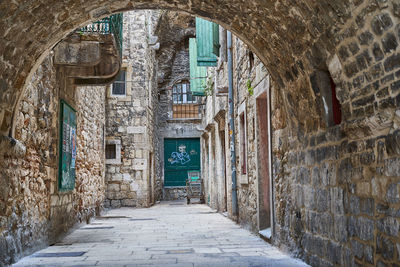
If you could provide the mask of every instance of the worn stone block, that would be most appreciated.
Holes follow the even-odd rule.
[[[121,206],[121,201],[116,199],[112,199],[111,202],[111,208],[120,208]]]
[[[395,54],[385,59],[384,64],[385,71],[388,72],[392,71],[396,69],[400,68],[400,54]]]
[[[374,57],[376,61],[379,61],[383,59],[384,58],[384,54],[379,44],[378,43],[374,43],[373,45],[372,52]]]
[[[399,233],[399,225],[400,227],[399,219],[398,219],[391,217],[388,217],[380,219],[377,222],[377,226],[378,230],[383,232],[390,236],[397,237]]]
[[[357,258],[362,259],[364,254],[364,245],[361,243],[353,239],[351,241],[351,248],[352,252]]]
[[[121,206],[126,207],[136,207],[136,201],[133,199],[122,199],[121,202]]]
[[[376,35],[382,35],[384,31],[385,31],[390,28],[393,24],[392,19],[391,19],[389,14],[385,13],[377,15],[372,19],[371,23],[371,27],[373,31]]]
[[[126,127],[126,132],[129,134],[144,134],[146,131],[146,127],[142,126],[130,126]]]
[[[392,158],[394,159],[389,159],[385,160],[385,175],[390,176],[396,177],[400,176],[400,158]]]
[[[373,264],[374,264],[374,250],[372,246],[365,245],[364,248],[364,258],[368,263]]]
[[[340,243],[338,243],[330,241],[330,242],[327,243],[327,256],[328,260],[334,264],[341,264],[342,252]]]
[[[360,199],[361,213],[362,213],[369,216],[373,217],[374,216],[375,206],[374,204],[375,202],[373,198],[362,198]]]
[[[384,259],[391,260],[393,259],[395,251],[394,244],[391,239],[385,237],[381,235],[378,235],[377,240],[377,253],[381,254]]]
[[[328,191],[324,189],[317,189],[316,192],[316,210],[319,212],[323,212],[327,211],[329,206],[330,206],[330,196],[329,191]]]
[[[361,217],[359,217],[357,222],[358,228],[357,232],[357,236],[361,239],[366,241],[368,240],[372,240],[374,235],[374,222],[373,220]]]
[[[394,82],[390,85],[391,89],[391,92],[395,94],[396,93],[400,90],[400,81],[396,81]]]
[[[344,214],[344,198],[343,189],[339,187],[335,187],[330,189],[331,203],[331,212],[334,214]]]
[[[361,33],[358,37],[358,39],[361,45],[368,45],[372,43],[373,39],[373,35],[368,31]]]
[[[390,134],[385,138],[386,146],[386,150],[389,156],[393,156],[400,155],[400,130],[397,130]]]

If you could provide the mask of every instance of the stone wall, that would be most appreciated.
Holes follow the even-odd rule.
[[[185,11],[215,20],[241,37],[257,54],[267,67],[272,79],[271,95],[273,136],[275,221],[276,225],[274,243],[288,248],[314,265],[344,265],[352,265],[353,260],[359,264],[388,265],[395,262],[399,254],[396,247],[399,242],[398,233],[394,230],[399,222],[397,212],[398,170],[398,141],[397,137],[399,96],[398,85],[399,1],[368,1],[362,0],[340,1],[325,0],[309,2],[299,1],[201,1],[123,1],[103,0],[99,6],[99,1],[66,1],[59,5],[49,5],[48,1],[33,0],[23,5],[5,2],[1,6],[4,15],[0,20],[0,49],[2,56],[0,60],[0,132],[15,137],[12,128],[14,113],[19,111],[23,102],[18,100],[52,46],[68,33],[80,25],[120,10],[129,10],[137,8],[166,8]],[[337,87],[337,94],[342,106],[342,122],[340,126],[328,128],[321,113],[321,97],[318,91],[314,91],[309,77],[317,70],[329,71]],[[325,164],[334,166],[332,172],[323,173],[325,178],[312,183],[313,168],[321,169]],[[345,237],[333,237],[326,233],[325,225],[332,227]],[[336,175],[336,182],[319,184],[329,175]],[[325,196],[327,201],[337,197],[337,206],[324,206]],[[8,166],[3,166],[0,171],[7,174],[5,180],[11,179]],[[308,186],[320,190],[314,195],[306,193]],[[363,203],[372,203],[373,213],[367,212]],[[40,109],[39,103],[46,96],[40,95],[34,105],[35,109]],[[24,162],[17,160],[13,164],[20,167]],[[352,167],[349,178],[344,172]],[[11,164],[8,158],[0,164]],[[334,222],[324,223],[330,218],[335,218]],[[14,175],[16,181],[20,181],[20,175]],[[313,207],[313,200],[320,207]],[[339,192],[332,195],[331,189]],[[311,199],[305,198],[311,195],[316,197]]]
[[[297,63],[284,78],[287,86],[285,91],[280,90],[284,86],[275,80],[271,88],[271,119],[272,133],[274,225],[272,243],[287,249],[313,266],[389,265],[398,261],[399,231],[398,203],[399,155],[399,95],[398,84],[399,76],[398,52],[399,42],[398,15],[390,10],[390,4],[380,4],[365,3],[360,5],[351,27],[337,34],[338,42],[337,54],[330,54],[323,48],[324,44],[318,43],[310,48],[305,61]],[[259,230],[260,221],[259,176],[257,179],[257,125],[255,96],[249,94],[246,83],[249,79],[255,92],[267,84],[255,56],[253,72],[249,68],[248,51],[239,40],[234,40],[234,74],[236,129],[236,155],[239,210],[238,221],[254,231]],[[223,129],[228,132],[228,125],[218,124],[217,114],[222,110],[217,103],[222,99],[215,94],[207,99],[206,112],[203,124],[206,130],[202,140],[203,162],[208,180],[206,184],[209,202],[213,208],[221,210],[222,197],[220,184],[224,181],[218,177],[220,160],[218,130]],[[336,86],[336,94],[341,104],[342,124],[330,126],[325,117],[322,95],[325,88],[319,88],[313,84],[313,74],[318,71],[324,71],[331,75]],[[248,150],[247,175],[240,175],[241,160],[239,140],[240,136],[240,125],[237,114],[246,110],[246,130]],[[216,69],[216,90],[226,82],[220,64]],[[364,18],[366,12],[373,12],[373,16]],[[228,184],[228,202],[230,202],[230,188]],[[227,210],[232,214],[230,205]]]
[[[393,3],[383,1],[378,3],[366,2],[361,4],[349,23],[350,27],[337,33],[337,54],[330,55],[317,44],[309,51],[307,65],[297,69],[287,79],[293,81],[288,84],[289,94],[279,93],[279,86],[275,84],[272,110],[276,110],[273,119],[274,134],[273,141],[274,163],[276,235],[274,239],[275,244],[288,247],[311,264],[317,266],[329,266],[336,265],[387,266],[399,262],[399,209],[398,186],[400,174],[399,163],[399,77],[399,13],[390,7]],[[328,70],[336,84],[337,96],[341,104],[342,121],[340,125],[328,127],[322,115],[318,114],[321,103],[320,91],[305,88],[313,88],[308,75],[308,68]],[[285,111],[279,109],[286,100],[289,108]],[[286,113],[286,118],[282,117],[281,113]],[[316,99],[312,103],[308,99]]]
[[[104,194],[104,157],[103,142],[104,108],[105,92],[104,87],[92,87],[68,88],[71,92],[75,91],[74,102],[68,101],[77,109],[77,149],[75,190],[68,192],[58,192],[59,118],[59,96],[65,94],[60,83],[59,74],[53,64],[52,57],[47,57],[34,75],[21,101],[21,105],[17,115],[16,136],[26,146],[26,154],[21,157],[14,156],[7,153],[1,155],[0,204],[0,263],[10,263],[27,254],[44,246],[55,242],[60,235],[64,233],[75,224],[84,221],[88,221],[90,217],[100,212]]]
[[[126,96],[111,96],[111,86],[108,87],[107,100],[107,113],[106,134],[108,143],[116,141],[121,143],[120,162],[111,162],[107,164],[106,177],[107,190],[105,206],[114,208],[124,206],[133,207],[137,206],[148,207],[154,201],[152,191],[155,182],[154,166],[150,166],[150,162],[154,163],[154,159],[151,159],[154,148],[154,109],[157,104],[155,100],[157,96],[155,81],[156,81],[155,54],[148,42],[153,31],[152,17],[158,17],[158,12],[144,11],[124,12],[122,67],[126,72]]]
[[[228,84],[228,64],[220,59],[216,68],[209,68],[209,78],[214,80],[214,90],[212,95],[207,98],[203,123],[205,130],[202,141],[205,154],[203,164],[205,168],[207,198],[211,207],[221,211],[227,210],[231,218],[238,220],[245,227],[254,231],[258,231],[258,175],[257,154],[256,111],[256,98],[262,92],[268,92],[268,83],[264,82],[269,79],[268,73],[259,59],[255,57],[250,67],[249,57],[250,49],[236,37],[233,37],[233,67],[235,118],[236,139],[235,140],[237,189],[238,203],[238,217],[234,218],[232,210],[232,186],[231,177],[232,173],[230,160],[231,156],[229,130],[228,96],[227,92]],[[240,115],[244,111],[247,154],[247,174],[242,174],[241,166],[242,162],[240,136]],[[249,92],[247,88],[247,82],[250,82],[254,92]]]

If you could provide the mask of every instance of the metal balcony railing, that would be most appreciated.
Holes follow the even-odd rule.
[[[114,37],[118,46],[119,52],[120,52],[120,56],[122,56],[122,52],[123,30],[123,15],[124,14],[120,13],[118,14],[112,15],[109,17],[104,18],[98,21],[92,23],[86,26],[79,29],[78,32],[82,33],[83,34],[88,33],[109,34],[113,34]]]

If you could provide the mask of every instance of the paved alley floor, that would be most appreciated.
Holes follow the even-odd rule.
[[[89,224],[75,230],[58,243],[20,260],[15,266],[164,266],[285,266],[308,266],[301,261],[290,257],[239,226],[224,216],[211,210],[208,206],[199,204],[187,205],[183,202],[163,202],[147,209],[122,208],[109,211],[101,217],[96,218]]]

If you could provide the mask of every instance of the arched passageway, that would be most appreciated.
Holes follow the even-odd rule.
[[[84,2],[76,1],[65,1],[61,3],[34,1],[27,3],[14,2],[1,4],[2,17],[0,22],[2,39],[1,44],[2,57],[0,70],[2,74],[1,87],[2,91],[1,104],[1,132],[8,134],[12,123],[12,116],[22,90],[26,85],[27,77],[31,75],[52,47],[70,32],[80,26],[116,12],[136,9],[153,8],[178,10],[213,20],[234,33],[247,43],[268,68],[274,80],[280,88],[289,87],[284,85],[300,80],[302,75],[325,66],[329,57],[333,57],[341,42],[348,42],[348,38],[354,37],[358,28],[370,26],[370,21],[381,8],[389,9],[396,15],[397,3],[378,4],[360,1],[321,1],[310,3],[295,3],[291,1],[253,1],[249,2],[235,1],[126,1],[99,1],[93,0]],[[313,103],[308,103],[310,107],[298,111],[316,116]],[[385,26],[385,16],[379,20],[372,26],[378,29]],[[298,97],[305,100],[309,98],[310,90],[303,90]],[[308,121],[306,127],[313,127]],[[346,69],[352,72],[351,65]]]
[[[75,28],[113,13],[135,9],[158,8],[181,11],[213,20],[243,39],[267,67],[272,79],[272,108],[271,119],[272,129],[273,171],[275,186],[277,236],[274,242],[288,247],[315,265],[322,265],[327,261],[336,264],[350,265],[353,260],[361,264],[395,263],[400,252],[395,249],[399,242],[398,227],[398,186],[400,173],[399,112],[399,81],[400,5],[398,1],[324,1],[306,2],[284,1],[125,1],[36,1],[26,3],[16,1],[0,3],[0,74],[0,132],[4,135],[13,135],[13,120],[22,91],[52,47]],[[341,123],[332,123],[324,117],[324,97],[332,92],[323,90],[334,85],[341,108]]]

